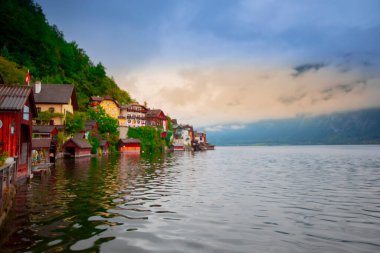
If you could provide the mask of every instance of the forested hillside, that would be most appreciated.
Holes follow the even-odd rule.
[[[63,33],[54,25],[49,25],[40,6],[31,0],[0,0],[0,56],[5,57],[0,60],[0,73],[2,81],[7,84],[13,83],[20,79],[20,70],[26,74],[25,70],[29,68],[32,81],[40,80],[44,83],[59,83],[73,84],[76,86],[79,103],[79,106],[83,109],[87,104],[91,95],[110,95],[123,104],[131,101],[129,94],[125,91],[120,89],[114,81],[106,75],[105,67],[100,63],[94,64],[84,50],[79,47],[75,42],[69,42],[65,41]]]
[[[237,128],[227,126],[219,131],[211,132],[210,130],[207,134],[209,142],[219,145],[280,145],[337,144],[380,144],[380,108],[369,109],[350,112],[337,113],[315,117],[298,117],[290,119],[274,120],[269,120],[248,124],[243,127]]]

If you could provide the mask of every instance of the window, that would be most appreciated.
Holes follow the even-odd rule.
[[[49,112],[54,113],[55,110],[54,107],[50,107],[49,110]]]

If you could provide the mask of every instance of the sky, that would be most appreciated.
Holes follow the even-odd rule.
[[[57,25],[68,41],[76,41],[86,52],[95,63],[101,62],[120,87],[126,90],[140,103],[147,101],[149,108],[160,109],[183,124],[191,123],[195,126],[218,126],[229,125],[238,128],[247,123],[262,120],[324,114],[380,106],[380,0],[310,0],[306,1],[290,0],[192,0],[80,0],[36,0],[42,7],[49,23]]]

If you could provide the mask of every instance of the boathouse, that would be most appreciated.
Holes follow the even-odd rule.
[[[102,154],[108,154],[109,152],[110,142],[106,140],[101,140],[100,143],[100,147]]]
[[[40,164],[45,164],[50,162],[50,153],[51,143],[51,139],[47,138],[33,138],[32,141],[32,166],[36,166]]]
[[[140,153],[141,143],[142,142],[138,139],[134,139],[130,138],[131,139],[120,139],[118,145],[118,150],[123,153]]]
[[[90,156],[91,154],[92,145],[85,139],[81,138],[72,138],[70,139],[64,143],[63,148],[65,157],[78,158],[76,157]]]
[[[34,99],[33,93],[31,88],[27,86],[0,86],[0,152],[7,152],[9,157],[14,157],[17,163],[17,167],[16,180],[18,181],[29,177],[31,170],[31,152],[32,148],[31,144],[32,136],[32,118],[37,116],[37,112]]]
[[[34,162],[36,159],[36,155],[37,153],[35,151],[39,152],[44,151],[42,152],[47,153],[50,158],[45,160],[47,161],[45,162],[54,162],[57,150],[57,137],[58,131],[56,127],[51,125],[43,126],[38,126],[34,125],[33,127],[32,134],[33,132],[32,138],[33,136],[32,143],[32,158]],[[47,145],[49,145],[48,149]]]

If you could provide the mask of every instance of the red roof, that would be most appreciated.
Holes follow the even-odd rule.
[[[146,117],[149,118],[155,118],[166,119],[166,117],[164,113],[161,109],[152,109],[154,110],[150,110],[146,113]]]

